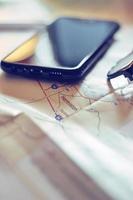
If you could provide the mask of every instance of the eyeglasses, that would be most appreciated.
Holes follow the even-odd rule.
[[[128,55],[117,62],[115,66],[114,65],[108,73],[107,76],[108,80],[115,78],[121,75],[123,75],[131,81],[133,80],[133,50],[132,52],[128,54]]]

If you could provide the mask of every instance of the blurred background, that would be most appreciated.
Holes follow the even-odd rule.
[[[39,20],[48,21],[53,18],[64,15],[71,16],[76,16],[86,18],[98,18],[115,20],[125,24],[133,24],[133,0],[0,0],[0,21],[1,23],[14,21],[20,22],[19,21],[25,22],[30,21],[37,21]]]
[[[115,20],[125,23],[133,23],[133,0],[42,0],[44,4],[47,4],[53,10],[56,15],[74,15],[83,17],[96,18],[112,19]]]

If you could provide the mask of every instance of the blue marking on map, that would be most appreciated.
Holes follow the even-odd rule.
[[[53,89],[58,89],[58,85],[54,84],[52,84],[51,87]]]
[[[60,115],[56,115],[55,118],[57,121],[60,121],[64,118]]]

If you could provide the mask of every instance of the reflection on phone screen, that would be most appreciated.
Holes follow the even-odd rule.
[[[77,20],[79,19],[70,20],[64,18],[64,19],[56,21],[47,27],[47,29],[43,32],[35,35],[29,40],[19,47],[14,51],[7,57],[6,57],[5,61],[13,63],[20,63],[28,65],[46,67],[51,67],[58,68],[59,66],[64,67],[72,68],[77,65],[87,56],[91,56],[100,46],[107,39],[114,28],[113,24],[102,21],[84,20]]]

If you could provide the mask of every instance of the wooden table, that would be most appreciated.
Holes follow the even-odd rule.
[[[133,24],[133,1],[131,0],[81,0],[61,0],[40,0],[42,1],[51,9],[53,14],[57,16],[63,15],[76,16],[94,18],[98,18],[115,20],[121,23],[128,24]]]

